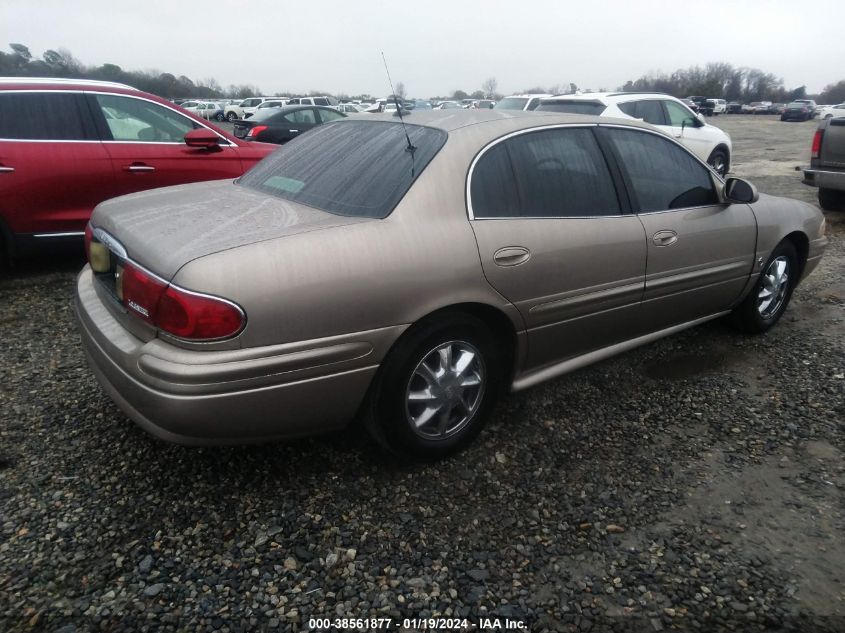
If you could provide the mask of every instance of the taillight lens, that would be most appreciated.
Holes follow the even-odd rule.
[[[119,271],[117,286],[117,294],[124,306],[136,316],[167,333],[180,338],[192,340],[205,340],[226,338],[237,334],[244,326],[245,316],[241,309],[233,303],[220,298],[195,293],[175,287],[129,263],[125,263]]]
[[[251,138],[249,137],[255,138],[260,133],[269,127],[265,125],[258,125],[260,126],[255,126],[249,129],[247,133],[246,138]]]
[[[242,311],[232,303],[218,298],[185,291],[169,285],[162,296],[158,306],[156,325],[161,329],[177,337],[188,339],[217,339],[231,336],[239,332],[244,325],[244,316]]]
[[[822,141],[823,131],[821,130],[817,130],[813,138],[811,149],[811,158],[820,158],[820,150]]]

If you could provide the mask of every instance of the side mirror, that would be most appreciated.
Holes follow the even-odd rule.
[[[730,202],[745,203],[749,204],[759,201],[759,194],[757,188],[748,181],[738,178],[731,177],[726,180],[724,187],[724,195]]]
[[[199,128],[187,132],[184,136],[185,143],[190,147],[204,148],[209,149],[219,147],[220,137],[212,131],[206,128]]]

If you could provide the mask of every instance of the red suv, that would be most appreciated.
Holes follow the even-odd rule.
[[[8,256],[69,240],[82,241],[85,226],[94,207],[106,199],[147,189],[192,182],[237,177],[278,147],[274,145],[241,141],[165,100],[121,84],[95,81],[27,78],[0,78],[0,250],[4,247]]]

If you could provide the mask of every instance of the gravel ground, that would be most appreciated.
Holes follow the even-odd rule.
[[[845,479],[843,425],[845,414],[845,225],[844,214],[829,214],[831,245],[821,267],[798,289],[782,322],[764,337],[744,338],[717,321],[504,399],[479,442],[460,456],[436,465],[411,466],[390,462],[354,427],[336,436],[261,447],[193,449],[161,444],[132,425],[100,390],[86,366],[73,325],[70,301],[78,260],[26,261],[0,279],[0,319],[5,337],[0,352],[0,631],[311,630],[308,619],[343,617],[466,617],[473,627],[494,616],[521,622],[532,631],[844,631],[845,627]],[[734,173],[751,177],[765,191],[813,200],[813,191],[800,184],[800,173],[780,167],[802,164],[814,125],[775,123],[772,117],[733,117],[715,120],[736,136]]]

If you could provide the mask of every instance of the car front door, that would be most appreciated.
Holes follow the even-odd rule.
[[[81,95],[74,91],[0,91],[0,219],[12,233],[35,234],[41,240],[64,237],[69,233],[82,233],[94,206],[106,198],[114,183],[110,158],[98,137],[96,128]]]
[[[662,100],[668,120],[668,125],[658,125],[660,129],[674,137],[704,161],[708,160],[714,144],[712,139],[704,128],[703,124],[689,109],[671,100]]]
[[[717,189],[719,184],[709,169],[682,147],[657,133],[603,125],[600,131],[616,153],[631,200],[645,231],[648,250],[643,311],[653,331],[729,310],[739,298],[748,281],[753,268],[757,234],[754,214],[747,204],[722,203]]]
[[[243,167],[237,147],[222,137],[220,145],[212,149],[189,147],[184,141],[184,136],[188,131],[202,127],[200,123],[160,104],[143,98],[110,94],[93,93],[87,95],[92,111],[102,116],[100,124],[105,146],[111,158],[115,179],[115,188],[111,197],[148,189],[193,182],[237,177],[243,173]]]
[[[636,216],[625,212],[625,204],[619,200],[611,172],[591,127],[558,126],[519,134],[488,146],[475,162],[468,179],[471,224],[476,237],[484,273],[490,284],[521,311],[528,334],[528,352],[522,368],[535,369],[635,336],[643,326],[638,320],[639,305],[644,287],[646,248],[643,228]]]

